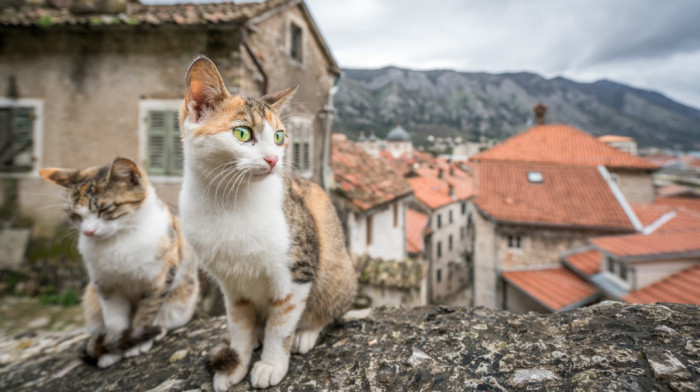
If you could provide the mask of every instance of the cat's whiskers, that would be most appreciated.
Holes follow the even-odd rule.
[[[239,172],[237,168],[229,168],[222,173],[224,173],[223,177],[219,180],[214,193],[214,204],[216,208],[224,209],[223,199],[220,206],[219,204],[219,190],[222,184],[226,183],[228,184],[229,179],[231,175],[235,176]],[[227,188],[224,186],[224,190]]]
[[[230,199],[230,197],[232,190],[234,193],[234,201],[233,206],[235,210],[236,205],[237,185],[241,182],[247,171],[247,169],[243,169],[245,170],[240,171],[238,175],[235,177],[233,181],[229,183],[229,188],[226,194],[225,199],[227,203]],[[236,189],[234,192],[234,188]]]

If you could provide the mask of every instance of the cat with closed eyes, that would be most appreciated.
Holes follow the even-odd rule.
[[[215,391],[224,391],[244,378],[248,372],[253,350],[262,342],[261,357],[250,369],[250,382],[253,387],[264,388],[279,384],[288,370],[290,352],[306,353],[314,346],[321,330],[344,313],[353,302],[356,290],[356,279],[339,220],[327,194],[314,183],[296,176],[286,167],[284,158],[288,145],[288,134],[279,117],[280,108],[294,93],[295,87],[258,98],[229,95],[215,64],[205,57],[199,57],[191,64],[186,77],[186,94],[180,117],[184,143],[185,169],[180,204],[184,233],[199,255],[204,267],[218,284],[224,296],[228,326],[228,343],[214,351],[210,359]]]
[[[163,336],[167,331],[185,325],[193,315],[199,290],[196,257],[182,236],[178,219],[158,197],[142,169],[129,159],[117,158],[111,164],[83,169],[69,169],[49,168],[40,170],[41,177],[68,190],[67,214],[79,231],[78,247],[89,274],[89,283],[84,292],[82,303],[88,331],[90,335],[84,352],[102,368],[108,367],[124,358],[148,352],[154,340]]]

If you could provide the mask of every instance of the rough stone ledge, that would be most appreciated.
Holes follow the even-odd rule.
[[[477,308],[422,307],[418,308],[377,308],[367,318],[343,321],[323,334],[318,346],[305,356],[293,355],[287,377],[274,391],[438,391],[509,390],[593,391],[597,390],[638,391],[665,390],[700,391],[700,307],[674,304],[630,305],[614,302],[605,302],[593,307],[549,315],[529,313],[523,315]],[[85,336],[82,332],[36,337],[20,337],[0,343],[0,390],[65,391],[155,391],[212,390],[211,378],[203,366],[204,353],[220,341],[226,330],[224,318],[197,319],[185,327],[173,332],[144,356],[125,360],[105,371],[85,364],[77,358]],[[251,389],[247,379],[231,390],[240,391]]]

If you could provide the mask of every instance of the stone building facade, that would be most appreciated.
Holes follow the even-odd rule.
[[[13,188],[21,215],[40,221],[63,219],[61,208],[43,208],[48,202],[47,195],[61,196],[61,191],[39,179],[37,169],[44,167],[84,167],[106,164],[118,155],[130,158],[146,169],[160,196],[170,204],[176,205],[181,182],[182,162],[177,116],[184,91],[184,76],[188,66],[197,55],[204,53],[216,63],[231,93],[257,96],[300,84],[290,108],[287,124],[292,142],[286,156],[287,163],[296,167],[299,173],[320,183],[329,171],[327,143],[332,119],[332,96],[340,71],[302,0],[270,0],[262,3],[147,6],[134,1],[124,2],[122,12],[110,13],[96,1],[92,13],[73,13],[71,8],[58,8],[52,3],[68,5],[78,2],[15,2],[13,7],[0,7],[0,118],[10,125],[17,135],[29,140],[23,147],[29,154],[15,154],[0,171],[0,183],[4,191]]]

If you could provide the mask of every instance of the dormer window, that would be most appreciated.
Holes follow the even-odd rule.
[[[302,42],[302,29],[298,26],[292,22],[291,29],[290,54],[291,58],[301,63],[303,59]]]
[[[542,183],[543,181],[543,176],[541,172],[537,171],[531,171],[529,172],[528,173],[528,181],[532,183]]]

